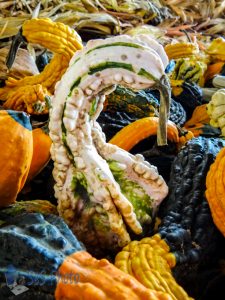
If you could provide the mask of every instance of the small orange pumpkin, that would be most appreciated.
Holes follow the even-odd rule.
[[[32,129],[29,116],[26,113],[22,112],[8,110],[0,110],[0,134],[1,138],[0,147],[0,171],[1,169],[0,178],[0,207],[8,206],[16,201],[17,195],[23,187],[26,181],[30,166],[32,157],[33,149],[33,144]]]
[[[51,156],[50,155],[50,150],[52,142],[47,132],[47,128],[45,127],[41,127],[43,128],[37,128],[33,129],[32,133],[33,137],[33,154],[29,172],[27,180],[28,181],[32,180],[35,176],[39,174],[49,161]]]

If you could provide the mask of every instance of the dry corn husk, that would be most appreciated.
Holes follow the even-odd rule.
[[[71,0],[67,1],[63,0],[42,0],[38,18],[50,18],[55,21],[62,22],[66,24],[79,30],[87,29],[94,32],[99,32],[105,35],[121,34],[121,28],[130,28],[147,22],[156,17],[161,21],[161,14],[160,10],[162,6],[159,0],[149,1],[151,0]],[[16,1],[0,1],[0,39],[1,39],[15,35],[20,27],[26,19],[31,19],[33,12],[40,1],[32,0],[25,1],[23,0],[18,0]]]
[[[202,0],[198,1],[194,0],[184,1],[186,0],[162,0],[163,4],[168,6],[175,14],[179,16],[178,24],[179,23],[197,24],[195,28],[198,32],[200,30],[204,31],[204,34],[212,35],[219,34],[225,34],[225,19],[224,21],[225,13],[225,0],[206,0],[208,1]]]
[[[19,49],[17,53],[17,55],[12,67],[9,71],[5,63],[6,62],[6,58],[9,51],[9,48],[1,48],[0,51],[0,80],[6,80],[9,76],[18,79],[28,76],[36,74],[40,73],[39,72],[36,65],[34,60],[27,50],[23,49]]]

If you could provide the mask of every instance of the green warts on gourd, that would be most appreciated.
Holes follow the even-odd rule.
[[[121,189],[121,191],[125,196],[132,204],[137,218],[141,224],[147,223],[151,223],[152,209],[152,201],[153,201],[149,195],[147,195],[145,191],[140,185],[126,177],[126,174],[123,169],[120,168],[120,164],[119,164],[115,161],[108,161],[109,166],[112,173],[115,179],[119,184]]]
[[[55,195],[58,200],[58,208],[60,213],[76,231],[79,226],[79,237],[83,241],[89,243],[86,236],[88,224],[83,224],[84,215],[77,214],[77,206],[84,205],[82,195],[77,196],[78,186],[82,187],[84,192],[88,195],[89,203],[92,209],[92,218],[89,214],[89,223],[99,225],[97,219],[107,219],[109,230],[105,236],[101,236],[104,247],[108,248],[122,246],[129,242],[130,238],[126,228],[128,227],[137,234],[142,233],[142,223],[150,221],[157,207],[166,196],[168,192],[168,187],[155,168],[138,156],[134,156],[113,145],[107,144],[100,128],[95,121],[103,107],[104,95],[110,93],[110,88],[118,84],[137,90],[151,87],[159,89],[161,93],[160,116],[161,120],[158,137],[158,144],[167,144],[166,131],[166,124],[168,115],[170,99],[170,91],[164,70],[168,61],[162,47],[156,42],[152,45],[148,38],[142,39],[125,36],[118,36],[102,40],[89,41],[82,51],[77,52],[72,59],[68,70],[57,84],[55,94],[52,100],[52,107],[50,113],[50,136],[53,142],[51,153],[54,161]],[[124,176],[120,176],[111,170],[108,162],[114,160],[124,167]],[[132,190],[128,188],[131,183],[135,188],[136,194],[132,196]],[[144,198],[138,203],[133,198]],[[114,236],[113,241],[109,240],[109,235]],[[149,202],[149,209],[145,208]]]

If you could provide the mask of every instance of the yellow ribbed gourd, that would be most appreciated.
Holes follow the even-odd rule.
[[[154,236],[145,238],[139,241],[133,241],[124,247],[122,251],[118,253],[115,259],[115,265],[124,272],[129,274],[133,276],[146,287],[162,292],[165,292],[169,294],[173,300],[186,300],[191,299],[183,289],[182,287],[178,285],[172,274],[171,270],[176,264],[176,259],[174,254],[170,252],[169,246],[167,244],[160,236],[159,234],[155,234]]]
[[[180,58],[189,57],[195,55],[199,53],[199,49],[197,44],[193,43],[176,43],[174,44],[167,44],[164,49],[165,49],[167,55],[170,60],[172,59],[176,59]]]
[[[214,61],[220,61],[224,62],[225,60],[225,39],[221,37],[218,38],[214,39],[213,40],[209,46],[206,50],[207,54],[209,54],[213,62]]]
[[[22,27],[22,35],[28,43],[38,44],[54,53],[54,55],[49,64],[45,66],[44,70],[39,74],[32,76],[27,76],[19,80],[9,77],[4,88],[0,88],[0,99],[5,101],[4,106],[7,109],[12,109],[17,110],[22,109],[32,114],[46,113],[48,110],[46,103],[46,96],[53,94],[56,82],[59,81],[62,76],[65,72],[73,55],[77,50],[82,49],[82,42],[80,36],[71,28],[63,23],[55,22],[47,18],[41,19],[36,19],[38,18],[25,21]]]

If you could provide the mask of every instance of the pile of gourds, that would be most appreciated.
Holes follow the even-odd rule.
[[[55,54],[40,74],[19,79],[9,77],[0,91],[3,108],[0,112],[0,135],[4,142],[0,150],[0,245],[0,282],[2,282],[9,262],[16,268],[24,285],[30,285],[26,294],[29,299],[36,296],[42,299],[155,299],[168,300],[207,299],[207,293],[217,292],[210,284],[215,278],[214,270],[223,275],[218,263],[223,259],[225,228],[224,210],[225,172],[224,166],[225,152],[225,81],[223,75],[225,40],[221,38],[215,39],[202,51],[196,42],[169,44],[164,47],[148,36],[131,37],[127,35],[89,41],[84,48],[78,34],[68,26],[45,19],[33,19],[25,22],[9,53],[8,64],[13,57],[17,39],[47,47]],[[45,200],[20,201],[32,182],[46,169],[50,161],[54,161],[53,175],[56,206]],[[46,115],[45,123],[36,128],[33,121],[38,115]],[[206,101],[204,87],[217,88],[210,99]],[[69,274],[75,274],[76,284],[58,279],[59,273],[62,279]],[[24,251],[15,251],[15,244]],[[45,284],[51,286],[47,291]]]

